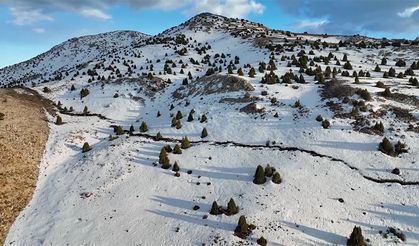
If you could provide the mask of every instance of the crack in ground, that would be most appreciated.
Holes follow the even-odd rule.
[[[212,141],[202,140],[200,141],[190,141],[191,144],[207,144],[217,146],[232,146],[246,148],[255,148],[276,149],[280,151],[284,151],[299,152],[306,153],[314,157],[328,158],[330,160],[336,162],[341,162],[352,170],[356,170],[362,177],[370,181],[381,184],[386,183],[396,183],[404,186],[411,185],[419,185],[419,181],[407,181],[396,179],[381,179],[368,176],[364,174],[356,167],[341,159],[331,156],[319,153],[315,151],[311,150],[304,149],[296,147],[286,147],[275,145],[265,145],[249,144],[239,143],[231,141]],[[135,133],[137,134],[127,132],[132,136],[141,137],[155,141],[160,142],[158,141],[165,142],[180,143],[182,140],[171,138],[163,137],[157,140],[156,137],[148,134],[140,133]],[[115,127],[114,125],[110,127]]]

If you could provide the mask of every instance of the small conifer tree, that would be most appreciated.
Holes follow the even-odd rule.
[[[169,165],[170,161],[168,157],[168,155],[166,151],[166,148],[163,147],[161,150],[159,157],[159,163],[163,165]]]
[[[215,200],[212,204],[212,206],[210,212],[211,215],[218,215],[223,213],[221,208],[219,206]]]
[[[86,105],[83,110],[83,114],[87,115],[89,113],[88,108]]]
[[[320,115],[319,114],[316,118],[316,121],[321,122],[323,121],[323,117]]]
[[[58,125],[62,125],[63,123],[61,116],[57,115],[55,124]]]
[[[272,177],[273,173],[273,168],[268,164],[265,169],[265,176],[268,177]]]
[[[254,78],[256,73],[255,69],[252,67],[249,72],[249,74],[248,72],[249,77]]]
[[[157,132],[156,137],[155,135],[155,140],[158,141],[162,139],[162,136],[160,132]]]
[[[172,171],[177,172],[179,172],[180,169],[177,161],[176,160],[173,166]]]
[[[140,126],[139,130],[141,131],[139,132],[147,132],[148,131],[148,127],[146,123],[143,121]]]
[[[182,154],[182,151],[179,145],[177,143],[174,147],[173,152],[173,154]]]
[[[182,137],[181,146],[181,148],[184,149],[186,149],[190,147],[190,143],[188,138],[187,137],[186,135],[183,139]]]
[[[238,213],[238,208],[235,203],[235,202],[232,197],[228,203],[226,213],[228,215],[233,215]]]
[[[204,127],[201,133],[201,138],[204,138],[208,136],[208,133],[206,128]]]
[[[180,120],[177,120],[175,126],[176,129],[180,129],[182,127],[181,122]]]
[[[131,133],[133,133],[135,130],[134,126],[132,125],[131,124],[129,131]]]
[[[82,153],[85,153],[91,150],[91,149],[90,145],[86,142],[85,142],[82,147]]]
[[[382,141],[382,142],[379,143],[379,150],[384,153],[390,155],[391,155],[395,152],[394,151],[393,147],[390,141],[385,137],[384,137]]]
[[[192,122],[194,120],[192,111],[191,111],[188,116],[188,117],[187,121],[190,122]]]
[[[257,244],[261,246],[266,246],[267,245],[267,241],[263,236],[258,239],[257,240]]]
[[[254,178],[253,183],[258,184],[264,184],[266,181],[266,179],[263,167],[260,165],[258,165],[256,170]]]
[[[179,111],[177,111],[176,118],[178,120],[182,119],[183,117],[182,113]]]
[[[204,114],[201,116],[200,123],[203,123],[207,121],[207,118],[205,114]]]
[[[330,122],[326,119],[325,118],[322,122],[322,126],[324,129],[328,129],[330,126]]]
[[[362,231],[360,227],[354,226],[356,227],[354,227],[349,239],[347,241],[347,245],[350,246],[364,246],[366,245],[364,239],[363,234],[362,236]]]
[[[124,131],[122,127],[121,126],[117,126],[115,130],[116,131],[116,135],[123,135],[124,133]]]
[[[246,237],[250,232],[249,225],[247,223],[246,219],[244,215],[241,215],[239,218],[238,224],[235,230],[235,235],[241,238],[246,238]]]
[[[382,91],[382,96],[386,97],[390,97],[391,96],[391,92],[389,88],[387,86],[383,92]]]

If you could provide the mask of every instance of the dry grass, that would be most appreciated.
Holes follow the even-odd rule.
[[[5,238],[10,227],[19,213],[27,204],[31,198],[36,184],[38,173],[38,165],[43,153],[48,136],[48,127],[44,111],[44,107],[50,111],[54,110],[48,102],[43,100],[37,95],[20,94],[13,90],[3,88],[0,92],[0,112],[5,114],[4,120],[0,120],[0,246],[4,243]]]

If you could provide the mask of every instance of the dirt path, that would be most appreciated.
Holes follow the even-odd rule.
[[[0,113],[4,113],[4,119],[0,121],[0,245],[3,245],[5,238],[10,227],[19,213],[27,204],[31,198],[35,187],[38,175],[38,165],[43,153],[48,136],[48,126],[44,108],[53,114],[53,110],[48,101],[42,99],[36,94],[28,90],[19,89],[15,90],[7,89],[0,89]]]

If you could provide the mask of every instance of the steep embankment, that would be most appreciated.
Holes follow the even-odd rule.
[[[52,112],[48,102],[32,92],[21,89],[15,90],[0,90],[0,113],[4,113],[4,119],[0,121],[0,244],[3,244],[7,231],[21,210],[26,206],[32,195],[36,183],[38,172],[38,164],[42,156],[48,136],[48,126],[45,115],[45,108]]]

